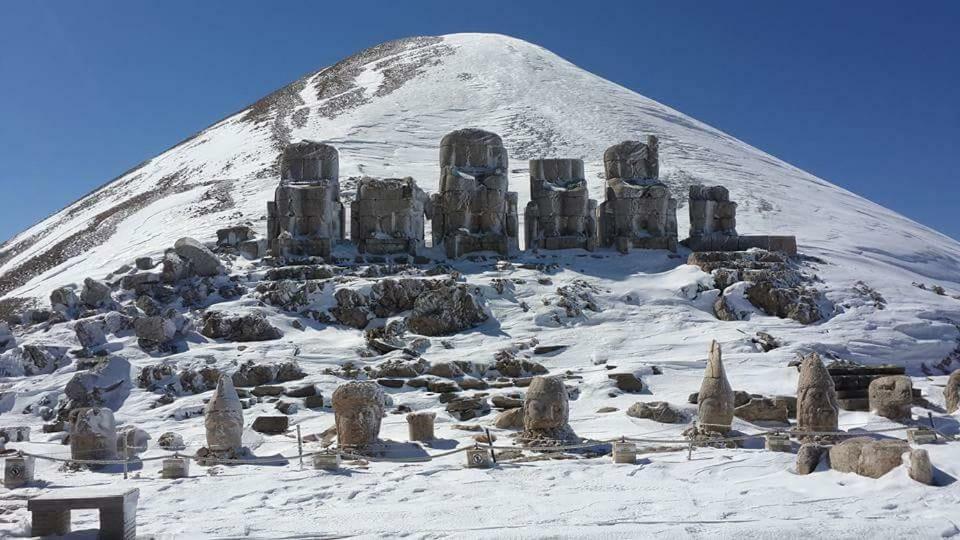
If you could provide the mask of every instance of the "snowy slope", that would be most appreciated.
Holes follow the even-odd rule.
[[[675,440],[685,427],[629,417],[623,413],[636,401],[667,401],[694,416],[686,397],[700,387],[709,339],[722,343],[727,374],[734,389],[771,395],[795,393],[798,372],[786,366],[798,353],[816,349],[829,358],[902,364],[933,407],[942,406],[946,372],[960,365],[960,247],[957,242],[773,158],[700,122],[582,70],[535,45],[498,35],[462,34],[405,40],[377,46],[290,85],[130,172],[4,244],[0,257],[0,291],[8,298],[44,298],[56,286],[106,274],[140,255],[159,253],[184,234],[211,241],[217,228],[250,220],[262,232],[264,208],[277,181],[273,163],[284,142],[305,138],[329,141],[338,146],[345,194],[354,176],[412,176],[429,192],[438,186],[438,143],[446,132],[472,125],[500,133],[510,149],[512,189],[528,200],[527,158],[583,157],[595,198],[601,199],[602,150],[617,142],[651,133],[661,137],[661,173],[683,205],[689,183],[724,184],[738,203],[738,229],[743,233],[794,234],[834,311],[821,323],[807,326],[757,313],[745,321],[719,322],[710,307],[718,291],[697,292],[711,277],[664,252],[568,252],[521,256],[512,268],[496,269],[491,261],[452,263],[468,282],[482,288],[492,319],[475,329],[432,342],[423,356],[435,363],[463,360],[490,362],[495,351],[536,336],[543,345],[569,345],[563,352],[533,358],[555,374],[570,373],[579,393],[570,403],[572,428],[581,436],[603,440],[624,435]],[[792,473],[795,455],[765,452],[755,439],[743,449],[698,449],[688,461],[685,449],[644,454],[636,466],[613,466],[608,458],[507,463],[494,470],[463,469],[463,453],[424,463],[352,463],[336,474],[299,467],[295,459],[283,466],[197,467],[185,480],[160,480],[158,461],[148,461],[127,482],[114,472],[65,472],[54,462],[38,462],[36,477],[57,486],[121,484],[140,488],[139,533],[179,537],[640,537],[837,538],[940,537],[960,534],[956,505],[960,497],[960,443],[928,446],[939,486],[918,485],[900,468],[877,480],[825,470],[803,477]],[[234,311],[262,310],[284,334],[281,340],[242,344],[191,337],[188,351],[160,358],[140,350],[133,335],[110,336],[110,352],[130,363],[131,374],[160,361],[233,370],[238,362],[297,359],[326,399],[342,380],[326,371],[350,362],[374,366],[385,358],[360,358],[363,332],[298,317],[261,305],[253,293],[214,307]],[[46,376],[0,378],[0,425],[31,425],[35,441],[15,447],[56,458],[70,455],[58,436],[40,433],[39,401],[56,400],[78,368],[73,362]],[[158,435],[171,430],[184,436],[190,454],[205,443],[202,418],[177,419],[175,413],[200,404],[210,393],[180,397],[170,405],[151,408],[158,395],[134,387],[115,411],[119,422],[138,425],[154,436],[147,459],[167,454],[153,447]],[[387,390],[394,404],[436,411],[438,442],[430,453],[474,444],[433,395],[405,387]],[[599,311],[553,326],[543,300],[578,279],[594,286]],[[0,490],[0,535],[22,535],[29,521],[23,499],[45,490],[42,485],[19,491]],[[247,429],[244,440],[258,456],[297,454],[296,440],[289,436],[263,436]],[[69,323],[18,337],[18,342],[78,347]],[[290,418],[306,434],[320,433],[333,423],[332,411],[302,409]],[[897,424],[866,412],[841,412],[841,429],[896,429]],[[616,394],[608,367],[641,374],[647,389],[640,395]],[[403,414],[387,414],[381,436],[405,442],[407,429]],[[263,269],[239,259],[228,268],[252,289]],[[763,354],[749,340],[758,330],[774,334],[785,346]],[[959,418],[933,410],[938,429],[957,435]],[[853,287],[859,280],[879,292],[886,301],[885,309]],[[263,402],[244,412],[247,428],[257,415],[277,413]],[[78,514],[75,528],[95,527],[96,514]],[[737,419],[734,427],[749,434],[764,428]],[[494,279],[516,279],[515,285],[496,292]],[[546,271],[519,267],[523,262],[557,265]],[[509,431],[493,429],[501,444],[512,444]],[[679,212],[681,236],[688,226],[685,206]],[[466,422],[490,427],[492,415]],[[946,296],[928,290],[934,283],[946,287]],[[913,415],[924,418],[929,410],[915,406]]]
[[[539,157],[573,157],[585,159],[595,198],[601,199],[602,152],[613,143],[651,133],[661,137],[662,174],[683,204],[688,183],[725,184],[739,203],[740,232],[797,234],[803,252],[816,256],[854,258],[868,266],[902,271],[905,278],[960,282],[960,247],[955,241],[793,167],[678,112],[582,70],[540,47],[502,35],[460,34],[434,38],[414,38],[377,46],[293,83],[136,168],[97,191],[6,242],[0,252],[0,293],[6,297],[44,297],[55,287],[88,275],[103,275],[119,267],[126,252],[158,252],[186,233],[212,235],[217,227],[249,219],[259,224],[277,181],[273,168],[278,150],[285,142],[307,138],[331,142],[341,150],[341,176],[413,176],[427,192],[436,190],[438,145],[444,133],[470,125],[501,133],[510,151],[512,189],[519,192],[521,202],[528,199],[527,159]],[[680,231],[686,231],[686,208],[680,207]]]

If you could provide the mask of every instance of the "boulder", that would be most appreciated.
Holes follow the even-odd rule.
[[[72,316],[76,314],[78,304],[79,300],[72,286],[70,287],[61,287],[56,289],[51,292],[50,299],[51,307],[53,311],[61,313],[68,316]]]
[[[182,436],[173,432],[165,432],[158,438],[157,445],[162,449],[172,451],[184,450],[186,447]]]
[[[902,461],[901,456],[910,449],[908,443],[902,440],[890,439],[875,440],[868,437],[857,437],[846,440],[832,447],[829,452],[831,468],[840,472],[853,472],[859,475],[875,478],[879,478],[894,468],[900,465]]]
[[[248,387],[264,385],[274,381],[277,374],[277,366],[273,364],[256,364],[251,360],[240,365],[238,369],[232,376],[232,382],[237,387]]]
[[[909,421],[911,417],[911,413],[913,397],[911,379],[904,375],[895,375],[876,378],[870,382],[868,392],[870,409],[880,416],[894,420]]]
[[[131,425],[127,425],[120,428],[117,433],[117,453],[121,458],[132,459],[138,455],[146,451],[148,447],[148,442],[151,438],[147,432],[141,429]]]
[[[819,465],[826,448],[814,443],[805,443],[798,449],[796,464],[796,470],[797,474],[804,475],[814,472]]]
[[[251,427],[256,432],[267,434],[285,434],[289,427],[289,416],[259,416],[254,421]]]
[[[259,313],[240,315],[228,315],[218,311],[207,311],[203,317],[203,325],[200,333],[208,338],[242,342],[259,341],[278,339],[283,335],[280,330],[270,324],[264,315]]]
[[[77,339],[82,347],[86,349],[94,349],[107,343],[104,326],[102,321],[95,319],[84,319],[77,322],[74,327]]]
[[[223,267],[218,257],[210,250],[205,246],[196,240],[188,237],[184,237],[176,241],[174,245],[174,249],[178,255],[189,262],[194,273],[201,276],[214,276],[223,273]]]
[[[134,323],[135,332],[138,339],[154,344],[160,344],[165,343],[173,339],[176,333],[176,325],[174,321],[163,316],[159,316],[139,317]]]
[[[486,400],[481,397],[474,396],[472,397],[458,397],[448,402],[446,406],[446,411],[459,420],[467,420],[488,414],[490,411],[490,407]]]
[[[491,398],[492,406],[502,409],[513,409],[522,407],[523,403],[523,399],[520,397],[516,397],[504,395],[496,395]]]
[[[106,306],[112,303],[111,288],[107,283],[89,278],[84,279],[84,284],[81,292],[80,299],[83,304],[91,308],[97,308]]]
[[[488,316],[484,309],[479,296],[474,294],[466,285],[460,284],[441,288],[421,294],[415,301],[412,312],[406,319],[407,327],[413,332],[424,335],[433,336],[449,335],[475,326],[487,320]]]
[[[431,365],[427,371],[427,374],[439,377],[452,379],[461,377],[465,374],[455,362],[447,362],[445,363],[439,363]]]
[[[236,247],[243,242],[253,239],[256,235],[253,229],[248,226],[242,225],[217,230],[217,246],[225,246]]]
[[[495,417],[494,422],[495,427],[502,429],[519,429],[523,428],[523,412],[522,408],[511,408],[500,413]]]
[[[734,409],[734,415],[738,418],[751,422],[764,421],[769,422],[788,423],[788,409],[785,401],[768,398],[751,398],[749,402]]]
[[[673,407],[668,402],[658,401],[653,402],[638,402],[629,407],[626,413],[629,416],[637,418],[648,419],[662,423],[682,423],[686,420],[683,412]]]
[[[150,270],[155,266],[152,257],[148,256],[144,256],[135,259],[135,267],[140,270]]]
[[[608,374],[608,378],[614,380],[617,388],[625,392],[641,392],[644,388],[642,380],[633,373],[613,373]]]

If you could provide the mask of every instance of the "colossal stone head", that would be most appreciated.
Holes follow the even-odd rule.
[[[658,139],[652,135],[647,137],[646,142],[634,141],[625,141],[610,147],[604,152],[605,179],[659,179]]]
[[[461,169],[487,170],[492,171],[498,169],[506,171],[508,166],[508,155],[501,138],[497,134],[474,128],[467,128],[452,132],[443,137],[440,144],[440,167],[451,166]]]
[[[281,183],[314,183],[324,180],[337,180],[339,172],[339,159],[337,149],[329,144],[305,140],[300,142],[288,145],[281,154],[280,161]]]
[[[242,445],[243,417],[241,402],[230,377],[221,374],[213,396],[205,407],[204,420],[206,432],[207,445],[210,450],[220,452],[240,449]]]
[[[71,458],[82,460],[102,460],[117,459],[117,434],[115,421],[112,411],[106,408],[93,407],[74,410],[70,436]]]
[[[335,414],[335,421],[339,446],[344,447],[363,447],[374,443],[378,438],[381,422],[385,413],[386,397],[379,385],[373,382],[361,381],[352,381],[338,386],[332,395],[332,404]]]
[[[538,376],[533,379],[528,389],[523,405],[523,421],[525,430],[548,430],[565,427],[569,419],[569,407],[567,391],[561,379],[553,377],[544,377]]]
[[[838,418],[839,410],[834,383],[829,373],[823,364],[818,353],[814,352],[803,358],[801,365],[797,393],[797,428],[803,431],[834,432],[838,430]]]

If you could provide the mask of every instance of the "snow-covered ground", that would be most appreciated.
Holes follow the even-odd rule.
[[[469,283],[481,286],[493,318],[472,330],[431,342],[423,357],[434,363],[456,360],[491,362],[495,351],[534,337],[543,345],[567,345],[563,352],[533,357],[556,375],[570,371],[580,392],[571,403],[571,425],[578,435],[602,440],[622,436],[676,440],[685,427],[627,417],[625,410],[636,401],[666,401],[695,413],[686,396],[698,390],[711,338],[722,343],[727,374],[734,389],[770,395],[795,393],[798,372],[787,365],[798,353],[816,349],[827,358],[903,365],[931,404],[942,406],[945,371],[959,368],[960,248],[957,242],[784,163],[691,118],[581,70],[537,46],[501,36],[466,34],[412,42],[331,69],[356,86],[317,90],[325,71],[311,75],[262,107],[236,114],[9,241],[0,257],[5,297],[45,298],[55,286],[103,276],[139,255],[159,253],[185,234],[209,241],[217,228],[249,220],[262,232],[264,208],[278,179],[268,170],[283,140],[306,138],[330,141],[341,150],[341,176],[412,176],[429,192],[436,190],[438,141],[447,131],[473,125],[501,133],[511,152],[511,187],[528,201],[527,157],[584,157],[594,198],[601,199],[601,152],[612,143],[650,133],[661,136],[662,175],[683,204],[689,183],[724,184],[738,203],[738,229],[743,233],[794,234],[833,309],[828,320],[809,326],[756,313],[746,321],[721,322],[711,313],[716,291],[697,292],[710,277],[686,262],[686,253],[597,251],[598,258],[575,250],[519,257],[511,269],[496,270],[492,262],[452,262]],[[336,474],[297,464],[202,468],[193,463],[190,479],[160,480],[159,461],[148,461],[126,481],[115,468],[108,472],[64,472],[54,462],[38,461],[36,476],[46,485],[13,491],[0,489],[0,536],[25,534],[27,497],[58,486],[125,485],[141,489],[138,532],[164,537],[650,537],[744,537],[928,538],[960,534],[960,443],[927,446],[939,486],[918,485],[900,468],[877,480],[826,470],[802,477],[791,473],[795,455],[766,452],[755,439],[741,449],[643,453],[637,465],[614,465],[606,458],[505,463],[491,470],[465,469],[463,453],[424,463],[348,463]],[[365,342],[361,330],[307,321],[297,330],[293,315],[261,307],[251,293],[216,309],[264,310],[285,335],[279,340],[241,345],[193,336],[188,351],[164,358],[182,365],[229,367],[244,361],[298,361],[327,398],[342,380],[323,371],[349,362],[372,366],[384,360],[356,355]],[[69,456],[56,434],[41,434],[35,403],[44,396],[55,400],[77,369],[74,362],[49,375],[0,380],[0,426],[32,426],[34,442],[10,446],[49,456]],[[161,432],[181,432],[191,453],[203,444],[203,418],[176,419],[173,412],[201,404],[207,394],[180,397],[171,405],[151,409],[157,395],[133,387],[116,412],[119,422],[137,425],[155,437],[143,458],[164,455],[153,445]],[[387,390],[394,404],[438,412],[436,453],[473,444],[473,432],[453,428],[456,423],[491,425],[493,414],[466,422],[454,420],[432,394],[406,387]],[[576,279],[593,284],[601,310],[555,326],[542,300]],[[298,443],[290,436],[264,436],[248,430],[244,438],[257,456],[296,455]],[[131,373],[162,360],[141,351],[132,335],[111,336],[111,351],[129,362]],[[290,419],[306,434],[321,433],[334,423],[332,410],[301,409]],[[614,396],[608,367],[641,374],[648,391]],[[78,347],[73,331],[60,324],[48,332],[19,336],[19,342]],[[897,425],[866,412],[842,412],[843,429],[886,429]],[[389,414],[380,436],[405,442],[407,427],[403,414]],[[775,335],[785,346],[764,354],[749,339],[759,330]],[[397,65],[419,72],[394,89],[383,70]],[[939,429],[957,435],[959,418],[933,411]],[[33,262],[55,261],[30,279],[9,281]],[[259,415],[276,413],[265,402],[245,411],[247,427]],[[885,308],[855,289],[861,281],[883,295]],[[74,528],[95,527],[96,513],[78,513]],[[557,263],[555,272],[518,268],[521,262]],[[523,280],[499,294],[491,284],[502,277]],[[736,428],[749,434],[765,428],[737,420]],[[513,444],[508,431],[493,429],[499,444]],[[245,276],[251,263],[240,261],[230,271]],[[687,228],[686,207],[679,211],[681,237]],[[934,283],[945,287],[946,296],[928,290]]]

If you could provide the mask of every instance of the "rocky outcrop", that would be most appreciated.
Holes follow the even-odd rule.
[[[481,324],[489,318],[482,303],[481,297],[464,284],[445,287],[425,293],[416,299],[411,313],[406,319],[407,326],[411,331],[421,335],[434,336],[440,336],[453,334]]]
[[[212,339],[222,339],[241,342],[274,340],[283,336],[282,332],[270,324],[264,315],[257,313],[241,315],[230,315],[217,311],[208,311],[203,315],[201,334]]]

